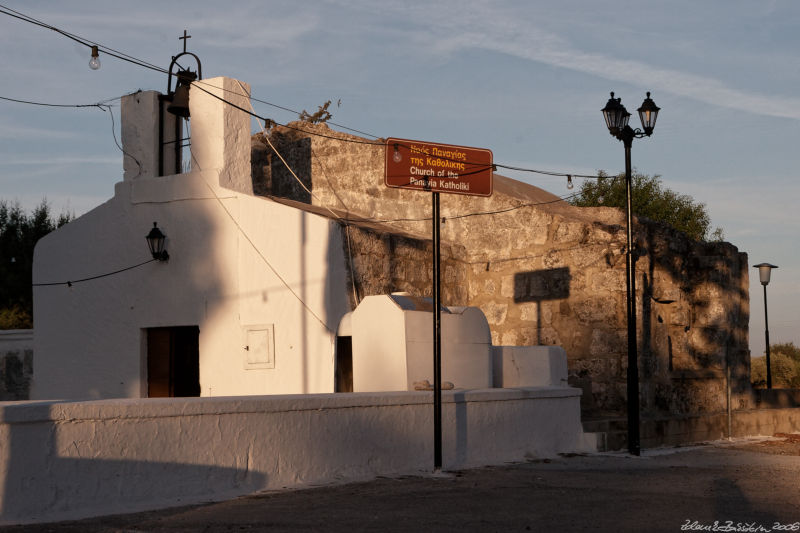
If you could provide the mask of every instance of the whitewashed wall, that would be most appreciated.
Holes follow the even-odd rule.
[[[261,490],[368,479],[380,475],[416,474],[433,471],[432,397],[430,392],[399,392],[255,397],[0,403],[0,439],[7,444],[0,448],[0,524],[53,521],[129,512],[224,499]],[[563,387],[445,392],[443,396],[443,467],[449,469],[504,463],[595,449],[594,434],[582,434],[579,413],[579,390]]]

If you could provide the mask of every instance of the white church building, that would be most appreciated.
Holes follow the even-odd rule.
[[[246,107],[248,86],[226,77],[203,80],[204,91],[191,90],[191,171],[162,176],[163,168],[174,167],[174,136],[176,117],[166,112],[157,92],[137,92],[122,99],[122,133],[125,167],[124,180],[116,184],[113,198],[41,240],[35,251],[34,271],[35,345],[36,366],[32,394],[35,399],[65,398],[72,399],[171,396],[212,396],[333,392],[335,335],[341,317],[350,310],[342,233],[336,221],[252,195],[250,179],[250,117],[208,93]],[[167,258],[107,276],[150,259],[145,237],[155,224],[166,236]]]

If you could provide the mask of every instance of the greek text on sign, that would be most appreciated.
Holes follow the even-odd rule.
[[[386,140],[385,163],[385,184],[390,187],[479,196],[488,196],[492,195],[493,156],[491,150],[401,139],[390,138]]]

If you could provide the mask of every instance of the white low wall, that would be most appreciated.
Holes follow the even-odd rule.
[[[377,475],[413,474],[433,470],[432,396],[430,392],[401,392],[214,398],[100,400],[87,402],[0,402],[0,524],[55,521],[219,500],[257,491],[372,478]],[[595,448],[594,434],[583,434],[579,417],[579,389],[543,388],[449,391],[443,392],[443,460],[445,469],[496,464]]]
[[[0,353],[23,350],[27,349],[32,351],[33,347],[33,329],[18,329],[16,330],[0,330]]]

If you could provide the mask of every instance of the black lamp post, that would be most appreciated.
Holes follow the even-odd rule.
[[[765,331],[766,355],[767,387],[768,389],[772,389],[772,383],[770,359],[770,348],[768,324],[767,299],[767,286],[770,280],[771,274],[771,270],[779,267],[768,263],[762,263],[754,266],[754,268],[759,268],[759,273],[760,281],[763,287],[764,297]]]
[[[153,258],[153,259],[161,261],[166,261],[170,258],[165,248],[165,243],[166,237],[157,226],[155,221],[152,228],[146,237],[147,243]]]
[[[635,274],[632,229],[631,174],[631,148],[633,139],[651,135],[653,131],[660,108],[655,105],[649,93],[638,111],[643,130],[635,130],[628,125],[630,114],[621,103],[621,98],[614,98],[614,93],[610,92],[611,97],[602,111],[610,134],[624,143],[625,152],[626,199],[627,229],[626,270],[628,359],[627,376],[628,444],[629,454],[640,456],[638,355],[636,335],[635,284]]]

